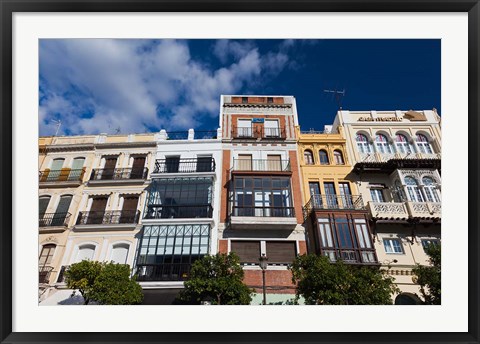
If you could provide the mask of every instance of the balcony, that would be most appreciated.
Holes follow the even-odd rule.
[[[362,196],[358,195],[324,195],[316,194],[318,195],[313,195],[307,203],[304,208],[304,219],[313,211],[322,210],[366,210],[365,206],[363,202]]]
[[[124,229],[134,229],[140,218],[140,211],[136,210],[117,210],[115,211],[96,211],[80,212],[76,222],[75,229]]]
[[[43,266],[39,267],[39,283],[42,284],[48,284],[50,279],[50,276],[53,270],[53,267],[49,266]]]
[[[321,253],[329,258],[331,262],[335,262],[340,259],[344,262],[348,264],[378,264],[378,262],[375,251],[374,249],[354,249],[332,248],[327,249],[321,249]]]
[[[233,206],[231,215],[230,216],[230,224],[233,229],[252,229],[256,230],[261,229],[278,229],[291,230],[295,228],[297,224],[297,221],[295,215],[294,207],[290,207],[254,206]]]
[[[112,182],[116,183],[120,182],[121,183],[142,182],[147,178],[148,172],[148,168],[116,168],[114,169],[93,169],[90,177],[89,184],[103,184]]]
[[[39,222],[39,226],[41,231],[49,232],[56,231],[64,231],[68,225],[70,220],[71,214],[67,212],[68,213],[47,213],[40,215]]]
[[[202,205],[149,205],[147,208],[147,212],[144,217],[144,219],[168,219],[175,218],[173,219],[182,218],[211,218],[213,213],[213,207],[209,204]]]
[[[233,158],[233,166],[231,171],[234,173],[239,172],[286,172],[291,173],[291,166],[289,160],[279,160],[257,159],[237,159]]]
[[[186,173],[209,172],[215,172],[216,167],[214,158],[207,157],[209,158],[197,158],[175,159],[162,159],[156,160],[154,169],[153,173]]]
[[[368,202],[368,209],[372,217],[373,218],[379,220],[388,220],[393,221],[397,220],[420,219],[428,219],[437,220],[441,219],[441,203],[431,202]]]
[[[141,264],[137,265],[137,281],[183,281],[188,279],[192,263],[167,263],[165,264],[151,265]]]
[[[441,159],[441,153],[434,153],[430,154],[426,153],[381,153],[375,152],[377,153],[359,153],[360,158],[360,162],[387,162],[393,159],[398,160],[417,160],[424,159],[428,160],[437,159]]]
[[[43,171],[40,171],[39,178],[39,187],[61,187],[78,186],[82,183],[85,171],[85,168],[81,169],[74,169],[64,168],[60,170],[51,170],[47,169]]]
[[[232,130],[232,138],[237,139],[282,139],[282,140],[286,139],[286,131],[284,127],[274,128],[266,128],[262,126],[253,126],[251,127],[234,127]]]

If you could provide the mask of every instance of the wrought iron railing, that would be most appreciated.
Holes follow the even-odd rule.
[[[137,224],[140,217],[140,211],[136,210],[118,210],[116,211],[97,211],[79,212],[76,224],[79,225],[109,224]]]
[[[290,160],[279,160],[257,159],[235,159],[234,157],[232,171],[260,171],[271,172],[275,171],[284,172],[291,172]]]
[[[355,248],[351,249],[339,248],[331,248],[325,249],[321,248],[321,253],[329,258],[331,262],[335,262],[341,259],[346,263],[357,264],[379,264],[374,249],[361,249]]]
[[[252,138],[258,139],[256,138],[285,139],[286,137],[286,131],[284,127],[272,128],[266,128],[262,126],[254,126],[250,127],[234,127],[232,130],[232,138],[243,138],[247,139]]]
[[[71,169],[65,168],[67,169],[55,170],[48,170],[40,171],[39,176],[39,182],[51,182],[74,181],[82,181],[85,169]]]
[[[89,180],[117,180],[140,179],[146,179],[148,172],[148,168],[111,168],[113,169],[107,168],[108,169],[102,168],[104,169],[93,169]]]
[[[188,138],[188,131],[180,131],[176,132],[168,132],[168,140],[187,140]]]
[[[154,219],[177,218],[211,218],[213,213],[213,208],[209,203],[204,205],[150,205],[147,207],[147,211],[144,217],[146,219]]]
[[[156,160],[155,164],[155,168],[153,173],[183,173],[206,172],[214,172],[216,168],[215,162],[214,158],[187,158],[183,159],[162,159]]]
[[[50,213],[40,214],[39,221],[39,227],[60,226],[62,226],[67,227],[71,216],[71,214],[67,212],[65,213]]]
[[[49,284],[50,275],[53,270],[53,267],[49,266],[39,266],[39,283]]]
[[[191,267],[191,263],[168,263],[164,264],[152,265],[141,264],[137,265],[137,281],[183,281],[188,279],[189,277]]]
[[[327,210],[331,209],[350,210],[362,210],[366,209],[361,195],[324,195],[316,194],[318,195],[313,195],[307,203],[304,208],[304,216],[308,216],[312,210]]]
[[[295,217],[294,207],[283,207],[263,206],[265,207],[257,206],[233,206],[232,212],[231,216],[237,216],[260,217]]]

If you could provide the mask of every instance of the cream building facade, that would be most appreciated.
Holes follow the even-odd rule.
[[[389,272],[393,275],[402,293],[396,300],[397,303],[413,303],[419,301],[414,295],[419,289],[412,279],[412,269],[417,263],[428,265],[428,257],[425,252],[425,246],[440,244],[441,236],[441,120],[435,110],[417,111],[349,111],[341,110],[337,113],[332,130],[343,130],[347,144],[348,155],[352,161],[353,168],[352,181],[356,183],[360,194],[366,203],[372,231],[374,235],[374,243],[379,262],[385,267],[390,266]]]

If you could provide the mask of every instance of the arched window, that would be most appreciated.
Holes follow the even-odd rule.
[[[54,226],[62,226],[67,225],[66,221],[69,216],[68,209],[69,211],[70,204],[72,200],[72,196],[70,195],[65,195],[61,197],[54,215],[53,216],[51,225]]]
[[[413,148],[408,141],[407,137],[405,135],[401,134],[397,134],[396,137],[396,143],[397,151],[400,153],[414,153],[414,149]]]
[[[320,164],[323,165],[327,165],[329,164],[329,160],[327,152],[324,150],[320,150],[319,152]]]
[[[409,200],[415,202],[424,202],[424,199],[420,190],[418,186],[417,180],[412,177],[408,176],[406,177],[405,178],[405,182],[407,186],[407,191]]]
[[[39,199],[39,219],[42,219],[48,207],[51,197],[49,196],[41,196]]]
[[[420,152],[423,153],[429,154],[433,154],[433,151],[428,140],[426,136],[422,134],[417,134],[416,136],[416,140],[417,146]]]
[[[311,151],[309,150],[305,150],[304,153],[304,158],[305,164],[309,165],[313,165],[314,164],[313,155]]]
[[[382,134],[377,134],[375,140],[375,142],[378,152],[383,153],[393,153],[392,149],[388,140],[386,136]]]
[[[428,177],[423,177],[422,181],[424,185],[424,190],[426,197],[429,202],[440,202],[440,198],[434,184],[434,180],[432,178]]]
[[[80,262],[84,260],[93,260],[94,255],[95,251],[95,246],[90,244],[86,244],[88,245],[83,245],[79,247],[78,254],[77,252],[76,262]]]
[[[363,134],[358,133],[356,137],[357,147],[360,153],[371,153],[372,151],[372,149],[367,137]]]
[[[112,250],[111,261],[118,264],[126,264],[129,250],[129,245],[127,244],[117,244],[113,246]]]
[[[337,150],[334,151],[334,155],[335,163],[338,165],[344,165],[344,161],[343,156],[341,151]]]

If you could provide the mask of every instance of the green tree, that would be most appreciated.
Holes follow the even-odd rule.
[[[292,273],[292,282],[297,285],[296,292],[296,299],[303,295],[306,304],[315,305],[375,305],[392,304],[392,295],[399,291],[393,282],[393,278],[387,275],[385,270],[381,270],[375,266],[359,266],[346,264],[342,261],[331,263],[328,257],[311,254],[297,257],[289,268]]]
[[[414,275],[414,282],[420,285],[420,293],[424,303],[428,305],[441,305],[441,249],[440,245],[429,244],[425,250],[429,258],[430,266],[423,266],[418,263],[412,271]]]
[[[221,305],[247,305],[251,302],[253,290],[247,287],[243,282],[244,273],[237,255],[233,252],[227,255],[219,253],[215,255],[207,255],[193,263],[190,274],[190,279],[185,282],[185,288],[179,293],[178,301],[188,304],[199,304],[204,300],[212,300],[212,304]]]
[[[84,260],[71,265],[65,273],[67,288],[78,290],[84,299],[84,304],[88,305],[92,300],[100,304],[122,305],[129,304],[139,304],[143,299],[143,295],[141,287],[135,280],[130,278],[130,270],[128,265],[101,262],[95,261]]]
[[[135,277],[130,279],[130,265],[109,263],[110,264],[105,264],[100,274],[93,284],[93,289],[90,297],[100,304],[115,305],[123,305],[140,304],[143,299],[142,287],[136,282]]]

